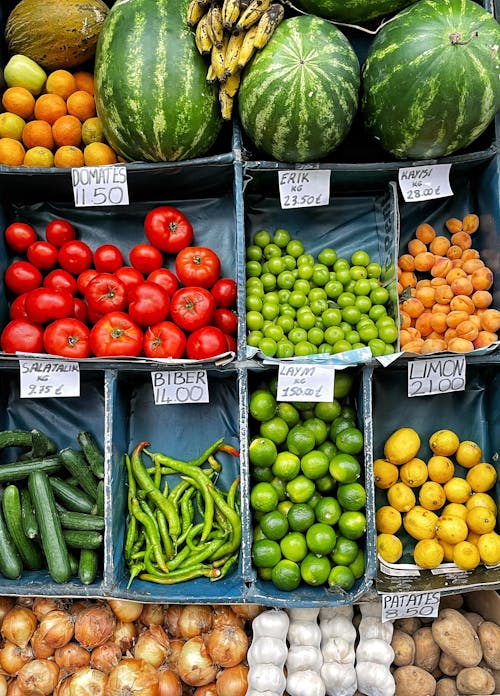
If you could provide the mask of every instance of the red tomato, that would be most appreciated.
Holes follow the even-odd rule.
[[[130,289],[128,296],[128,312],[131,318],[139,324],[145,326],[156,324],[166,319],[169,310],[170,302],[169,296],[165,289],[156,283],[146,281]]]
[[[7,226],[5,230],[5,241],[9,248],[20,254],[25,253],[31,244],[33,244],[37,239],[37,235],[35,229],[30,225],[20,222],[14,222]]]
[[[89,246],[85,242],[75,240],[66,242],[59,248],[58,259],[59,265],[64,269],[76,275],[91,267],[93,255]]]
[[[213,323],[225,333],[231,335],[235,335],[237,331],[238,323],[237,316],[231,310],[223,308],[215,310],[214,316]]]
[[[7,288],[17,295],[24,293],[39,287],[42,283],[42,275],[39,269],[28,262],[24,261],[15,261],[5,270],[4,281]]]
[[[215,302],[212,296],[206,289],[199,287],[187,287],[177,290],[171,298],[170,311],[171,318],[180,328],[190,332],[195,330],[210,323],[215,310]]]
[[[90,353],[89,336],[90,332],[87,326],[79,320],[75,318],[53,320],[46,328],[43,335],[44,346],[47,353],[77,359],[90,357]]]
[[[224,277],[219,279],[211,288],[211,292],[214,297],[217,308],[229,308],[233,306],[236,300],[237,294],[237,287],[236,283],[233,279]]]
[[[92,325],[96,324],[99,320],[103,318],[104,314],[95,311],[87,305],[87,307],[88,323]]]
[[[171,297],[176,290],[177,290],[179,286],[179,282],[174,273],[168,269],[164,268],[161,268],[154,271],[148,275],[147,279],[148,281],[156,283],[164,288]]]
[[[176,274],[182,284],[186,286],[196,286],[206,288],[212,287],[220,276],[221,266],[220,259],[214,251],[206,247],[186,247],[179,252],[176,257],[175,266]]]
[[[225,335],[228,350],[235,353],[237,352],[237,345],[235,340],[232,335],[226,334]]]
[[[88,309],[87,305],[84,300],[78,298],[74,298],[73,313],[74,318],[78,319],[85,324],[87,324],[89,319],[88,314]]]
[[[144,223],[145,233],[150,243],[162,251],[168,253],[176,254],[185,247],[192,243],[193,235],[193,230],[191,224],[185,215],[179,210],[173,207],[167,206],[161,206],[151,210],[147,215]]]
[[[138,356],[142,350],[143,336],[141,329],[128,315],[122,312],[110,312],[102,317],[90,330],[90,345],[92,353],[97,357],[120,356]]]
[[[25,303],[28,294],[27,292],[17,296],[13,301],[10,306],[9,313],[11,319],[27,318]]]
[[[142,243],[134,246],[129,253],[129,259],[132,266],[143,274],[148,274],[162,266],[163,262],[163,257],[161,252],[155,247],[150,244]]]
[[[95,311],[104,314],[114,311],[121,311],[127,307],[127,291],[125,286],[114,274],[98,273],[88,284],[85,289],[84,294],[86,300],[89,307]]]
[[[145,280],[143,275],[136,269],[130,266],[123,266],[113,273],[127,288],[127,292],[135,286],[141,283]]]
[[[77,288],[81,295],[85,295],[85,290],[90,281],[94,279],[98,274],[96,270],[92,268],[83,271],[78,275],[77,282]]]
[[[73,275],[62,269],[53,269],[45,278],[43,282],[43,286],[56,291],[65,290],[72,295],[75,295],[77,291],[77,282]]]
[[[74,299],[72,295],[65,291],[56,291],[46,288],[36,288],[28,293],[25,302],[25,308],[28,318],[35,323],[44,324],[49,321],[62,318],[71,317],[73,313]]]
[[[170,321],[163,321],[147,328],[144,335],[143,349],[146,356],[152,358],[179,358],[183,357],[186,343],[186,337],[180,328]]]
[[[41,270],[47,270],[54,267],[56,265],[58,257],[58,251],[56,247],[48,242],[41,240],[35,242],[28,247],[27,254],[28,261]]]
[[[61,219],[55,219],[47,224],[45,231],[46,240],[58,248],[61,248],[66,242],[74,240],[76,237],[76,231],[73,225],[68,221]]]
[[[0,339],[0,344],[3,351],[7,353],[23,352],[40,353],[44,351],[43,336],[43,327],[27,319],[20,318],[10,321],[3,330]]]
[[[98,247],[94,252],[93,261],[95,269],[99,272],[113,273],[119,269],[123,264],[123,256],[119,248],[111,244],[106,244]]]
[[[187,358],[199,360],[207,359],[225,353],[228,349],[225,335],[219,328],[212,326],[204,326],[191,333],[187,340],[186,347]]]

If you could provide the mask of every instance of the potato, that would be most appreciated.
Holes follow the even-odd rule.
[[[394,623],[394,628],[402,631],[412,636],[422,625],[422,621],[418,618],[402,618],[400,619],[396,619]]]
[[[489,621],[483,621],[479,626],[477,630],[483,653],[483,657],[488,666],[492,669],[496,670],[500,669],[500,626],[493,622]]]
[[[391,645],[394,651],[394,655],[393,664],[399,667],[413,664],[415,655],[415,645],[413,637],[401,630],[395,629],[393,635]]]
[[[463,615],[471,624],[474,630],[477,632],[479,625],[484,621],[483,617],[479,614],[475,612],[463,612]]]
[[[445,677],[440,679],[437,683],[436,689],[435,696],[458,696],[458,693],[455,680],[448,677]]]
[[[394,678],[396,687],[395,692],[395,696],[434,696],[436,689],[436,680],[427,672],[419,667],[412,665],[397,668],[394,674]]]
[[[441,650],[439,646],[434,640],[431,627],[422,627],[413,634],[413,640],[415,644],[415,653],[414,664],[419,667],[429,672],[431,672],[438,666],[441,654]]]
[[[476,696],[493,694],[495,689],[495,681],[490,671],[479,667],[462,669],[457,676],[456,681],[457,687],[459,694],[468,694]]]
[[[432,634],[435,641],[440,647],[444,651],[463,667],[474,667],[478,665],[482,658],[482,650],[478,635],[464,616],[457,610],[448,608],[439,611],[438,617],[434,621],[432,625]]]
[[[462,595],[458,594],[451,595],[446,595],[441,597],[440,602],[440,609],[451,608],[456,609],[460,609],[463,605],[464,601]]]
[[[491,670],[492,675],[495,681],[495,692],[493,693],[500,693],[500,670]]]
[[[451,677],[455,677],[463,667],[457,663],[451,656],[444,652],[442,652],[440,657],[439,666],[441,670],[446,676]]]

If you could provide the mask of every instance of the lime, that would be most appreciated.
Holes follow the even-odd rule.
[[[253,481],[258,482],[270,482],[273,477],[273,473],[271,467],[262,467],[254,466],[251,473]]]
[[[336,537],[335,531],[333,530],[332,526],[321,522],[317,522],[309,527],[306,533],[306,542],[309,549],[312,553],[323,556],[331,553],[335,547]]]
[[[348,404],[344,404],[341,406],[341,410],[340,417],[345,418],[349,418],[354,422],[356,422],[357,416],[356,409],[352,406]]]
[[[355,421],[352,416],[348,416],[340,415],[333,420],[330,426],[330,431],[329,436],[334,443],[338,435],[341,431],[356,425]]]
[[[359,549],[356,557],[353,562],[349,564],[349,568],[350,568],[354,575],[355,579],[359,579],[363,576],[365,569],[365,565],[364,554],[363,550]]]
[[[252,538],[254,543],[262,539],[266,539],[266,537],[262,530],[259,523],[254,528]]]
[[[321,418],[316,417],[306,419],[303,423],[303,426],[309,429],[313,433],[315,440],[315,445],[318,446],[327,439],[328,433],[328,428],[325,422]]]
[[[300,415],[298,411],[291,403],[287,402],[279,402],[277,406],[277,415],[285,421],[289,427],[289,428],[293,428],[293,426],[297,425],[300,419]]]
[[[274,487],[269,482],[258,482],[252,489],[250,495],[250,504],[254,511],[269,512],[275,509],[279,501],[278,499],[278,495]]]
[[[358,554],[359,549],[356,541],[340,536],[337,539],[337,540],[331,556],[334,563],[338,565],[348,565],[353,562],[354,562]]]
[[[300,567],[300,573],[302,578],[308,585],[315,586],[323,585],[327,581],[331,568],[330,562],[326,556],[318,556],[310,552],[302,561]]]
[[[288,513],[293,504],[291,501],[287,500],[283,500],[278,503],[277,509],[281,512],[286,516],[288,516]]]
[[[300,473],[301,463],[298,456],[288,451],[283,451],[278,453],[272,467],[272,472],[284,481],[289,481],[295,478]]]
[[[290,529],[300,532],[306,531],[315,521],[316,518],[314,509],[307,503],[293,503],[288,512],[287,517]]]
[[[303,475],[299,475],[294,479],[286,483],[286,491],[290,500],[295,503],[303,503],[309,501],[315,490],[314,482]]]
[[[261,519],[259,524],[262,531],[268,539],[279,540],[287,534],[289,526],[286,515],[278,510],[273,510],[273,511],[266,513]]]
[[[272,570],[271,575],[271,581],[280,591],[291,591],[295,589],[299,586],[301,578],[300,569],[296,562],[282,558]]]
[[[302,425],[296,425],[290,429],[286,437],[286,445],[289,450],[296,455],[301,456],[314,449],[315,445],[315,437],[312,430]]]
[[[318,503],[322,498],[323,496],[318,492],[320,491],[315,490],[312,496],[308,499],[307,504],[314,510]]]
[[[258,568],[257,571],[258,576],[260,579],[269,581],[271,580],[272,572],[272,568]]]
[[[330,525],[333,525],[337,523],[342,513],[342,509],[337,499],[331,496],[324,496],[317,504],[314,509],[315,518],[319,522]]]
[[[330,461],[337,453],[338,452],[336,446],[329,440],[327,440],[321,444],[318,448],[318,449],[326,454]]]
[[[270,482],[276,492],[278,496],[278,501],[281,502],[285,501],[287,496],[285,485],[285,481],[275,475]]]
[[[252,417],[261,422],[271,419],[275,415],[277,403],[275,398],[267,389],[258,389],[251,394],[249,406],[249,411]]]
[[[327,473],[329,469],[329,460],[326,454],[318,450],[311,450],[302,457],[300,461],[300,468],[305,476],[313,480],[319,479]]]
[[[272,568],[281,560],[281,552],[279,544],[275,541],[270,539],[261,539],[253,543],[252,550],[252,561],[257,568]]]
[[[334,399],[333,401],[327,402],[320,402],[315,405],[314,411],[315,417],[320,419],[326,423],[331,423],[334,419],[340,415],[341,406],[338,400]]]
[[[366,516],[360,511],[344,511],[340,517],[338,523],[338,528],[340,535],[352,540],[356,540],[362,536],[366,530]]]
[[[343,398],[348,395],[352,387],[353,383],[353,378],[351,374],[345,370],[337,370],[335,374],[334,393],[334,398],[339,399]]]
[[[294,531],[287,534],[281,539],[280,544],[281,553],[284,558],[298,563],[302,561],[308,553],[308,549],[305,536],[302,532]]]
[[[348,427],[340,432],[335,439],[335,443],[337,447],[341,452],[353,455],[358,454],[362,451],[364,442],[363,434],[357,427]]]
[[[264,437],[271,439],[276,444],[281,444],[286,441],[289,429],[287,423],[281,418],[276,416],[260,424],[260,434]]]
[[[328,584],[330,588],[337,587],[341,589],[341,590],[348,591],[352,588],[355,582],[355,578],[351,569],[344,565],[338,565],[333,567],[328,577]]]
[[[360,465],[358,461],[354,456],[342,452],[338,452],[331,458],[329,466],[329,472],[336,481],[342,484],[355,482],[359,478],[360,472]]]
[[[366,500],[366,492],[363,486],[359,483],[355,482],[356,483],[348,483],[339,486],[337,490],[337,497],[338,501],[344,510],[351,511],[357,511],[364,507]]]
[[[315,480],[316,490],[323,495],[325,495],[333,492],[335,488],[336,483],[332,476],[328,473],[323,476]]]
[[[252,464],[259,467],[270,467],[273,463],[277,455],[277,449],[275,443],[270,439],[262,437],[255,437],[251,442],[249,446],[249,459]]]

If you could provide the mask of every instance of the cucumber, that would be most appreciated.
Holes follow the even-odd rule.
[[[100,516],[104,516],[104,482],[101,478],[98,485],[97,496],[95,504],[93,508],[92,513]]]
[[[103,535],[96,531],[87,531],[64,529],[62,532],[64,540],[67,546],[74,549],[76,548],[81,549],[97,549],[102,545],[103,539]]]
[[[68,556],[70,564],[72,576],[76,576],[78,574],[79,568],[79,558],[77,558],[73,552],[69,549],[68,550]]]
[[[97,481],[92,472],[82,452],[69,447],[60,450],[59,454],[64,466],[72,477],[76,478],[84,492],[95,501],[97,497]]]
[[[21,498],[22,521],[24,534],[30,539],[38,538],[38,527],[30,494],[27,488],[22,488],[20,492]]]
[[[58,472],[62,466],[62,460],[57,456],[51,455],[51,456],[20,461],[0,465],[0,482],[11,482],[21,480],[28,477],[33,471],[40,471],[49,474]]]
[[[32,442],[31,451],[22,454],[17,461],[21,461],[29,459],[44,457],[48,455],[55,454],[57,451],[57,445],[41,431],[37,429],[33,429],[31,432]]]
[[[96,579],[98,566],[98,554],[96,550],[92,549],[81,549],[79,558],[78,575],[81,582],[86,585],[93,583]]]
[[[100,531],[104,529],[105,525],[104,517],[96,515],[67,511],[59,511],[59,516],[63,529],[71,529],[85,531]]]
[[[18,429],[8,430],[0,431],[0,448],[13,447],[32,447],[32,434],[30,431]]]
[[[50,477],[49,481],[56,497],[68,510],[76,512],[91,513],[94,505],[93,500],[78,488],[57,477]]]
[[[21,557],[11,537],[1,510],[0,511],[0,572],[7,578],[13,580],[19,579],[22,575],[23,567]]]
[[[92,472],[98,479],[104,478],[104,458],[92,434],[86,431],[82,431],[78,433],[77,438],[79,444],[86,458]]]
[[[28,487],[33,503],[40,532],[40,537],[49,572],[54,581],[58,583],[66,583],[70,578],[72,573],[68,553],[55,503],[53,491],[47,474],[43,471],[32,471],[28,477]]]
[[[23,529],[22,518],[21,496],[19,490],[16,485],[12,484],[5,487],[2,503],[2,507],[5,521],[13,542],[21,557],[24,567],[30,570],[38,570],[43,567],[43,562],[42,555],[38,546],[26,536]]]

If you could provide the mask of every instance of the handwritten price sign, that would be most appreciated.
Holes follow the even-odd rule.
[[[306,364],[299,364],[281,363],[279,367],[277,391],[277,401],[319,402],[333,400],[335,371],[331,366],[321,366]]]
[[[400,618],[417,617],[435,617],[438,615],[440,600],[440,593],[436,591],[432,592],[410,593],[382,594],[382,621],[393,621]]]
[[[399,184],[403,197],[406,202],[417,202],[451,196],[453,192],[450,185],[449,178],[451,164],[440,164],[438,165],[426,165],[411,167],[404,167],[399,169],[398,176]]]
[[[20,398],[80,397],[80,376],[79,365],[76,361],[38,360],[20,360]]]
[[[208,383],[206,370],[189,370],[187,371],[171,371],[151,372],[154,401],[156,405],[195,403],[209,403]]]
[[[415,360],[408,363],[408,397],[431,395],[465,390],[466,380],[466,363],[464,354],[459,356]]]
[[[330,193],[330,170],[292,170],[278,172],[279,180],[280,203],[283,209],[311,207],[328,205]]]

